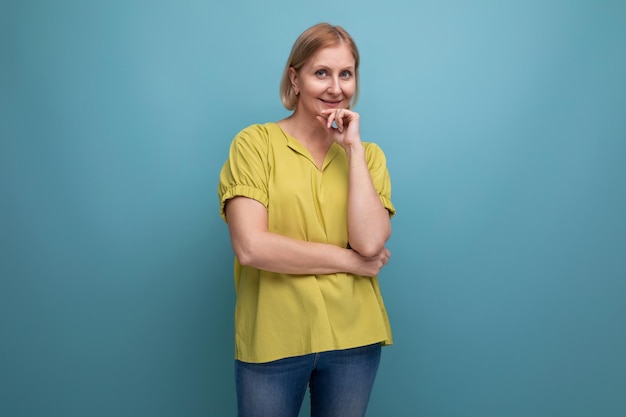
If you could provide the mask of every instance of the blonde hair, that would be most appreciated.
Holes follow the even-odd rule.
[[[286,109],[291,111],[295,109],[297,101],[297,97],[294,91],[289,75],[289,68],[293,68],[298,72],[306,62],[321,49],[338,45],[344,43],[348,46],[351,51],[355,61],[355,91],[350,104],[350,108],[355,106],[358,98],[359,88],[359,80],[358,71],[360,58],[358,50],[354,41],[350,35],[340,26],[334,26],[327,23],[320,23],[305,30],[298,38],[293,46],[285,67],[280,84],[280,97],[283,104]]]

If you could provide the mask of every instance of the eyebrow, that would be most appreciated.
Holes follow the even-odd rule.
[[[311,66],[312,68],[321,69],[331,69],[331,67],[325,64],[320,63],[318,64],[313,63]],[[348,65],[350,66],[341,67],[341,70],[350,70],[354,71],[354,65]]]

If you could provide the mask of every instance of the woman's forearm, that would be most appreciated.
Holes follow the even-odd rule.
[[[379,196],[374,187],[366,160],[364,147],[360,144],[346,151],[349,161],[349,183],[348,206],[348,229],[350,246],[364,256],[370,256],[381,251],[391,234],[391,227],[389,213],[382,203]]]
[[[249,235],[243,238],[250,240],[241,242],[234,249],[240,263],[247,266],[278,273],[291,274],[326,274],[342,272],[350,272],[350,260],[352,255],[350,250],[329,244],[301,241],[270,232],[262,232],[254,235]]]

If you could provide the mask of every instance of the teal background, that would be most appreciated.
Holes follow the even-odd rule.
[[[393,220],[392,259],[380,278],[394,330],[395,345],[385,349],[368,416],[489,417],[620,417],[626,414],[626,3],[622,1],[494,1],[345,1],[337,3],[282,1],[0,1],[0,415],[9,417],[234,416],[232,254],[225,225],[218,216],[217,177],[233,135],[248,124],[276,120],[287,115],[277,96],[279,78],[292,43],[303,29],[322,20],[343,25],[356,39],[362,55],[361,115],[363,137],[379,143],[387,154],[398,214]]]

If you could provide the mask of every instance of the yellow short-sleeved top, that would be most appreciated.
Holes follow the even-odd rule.
[[[236,294],[235,321],[235,358],[245,362],[266,362],[283,358],[318,352],[356,347],[379,342],[391,344],[391,330],[377,279],[342,273],[322,275],[292,275],[275,273],[244,266],[235,259],[234,275]],[[261,125],[252,125],[240,132],[232,142],[228,159],[221,170],[218,192],[221,203],[221,214],[225,221],[224,205],[227,200],[239,195],[257,200],[267,208],[269,231],[301,240],[333,244],[342,247],[348,247],[347,208],[348,182],[348,162],[344,149],[334,143],[327,153],[322,170],[318,169],[309,153],[300,142],[286,134],[275,122]],[[382,202],[392,216],[396,212],[391,201],[391,186],[384,153],[375,143],[364,143],[367,161],[373,181]]]

